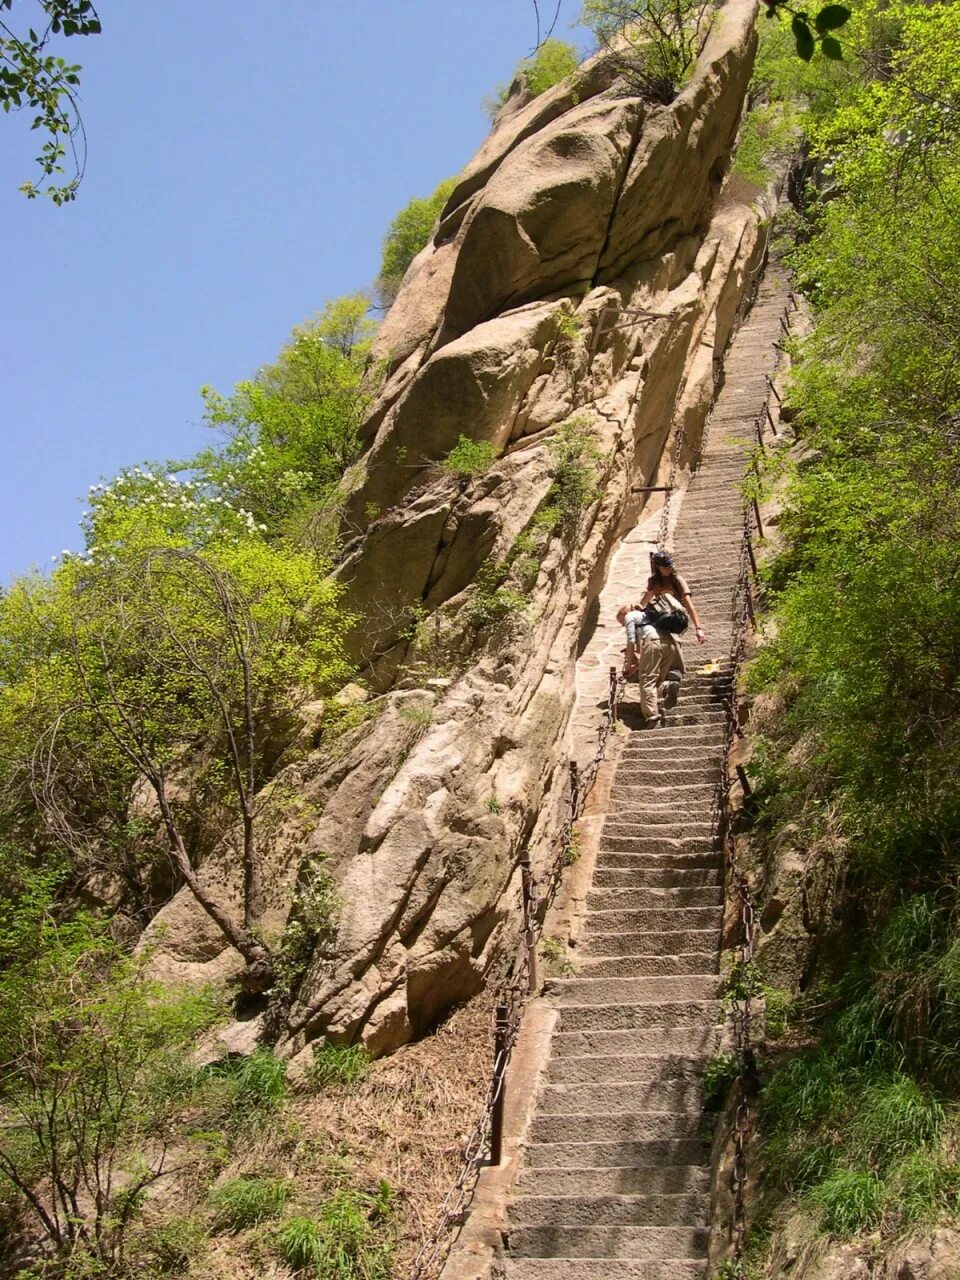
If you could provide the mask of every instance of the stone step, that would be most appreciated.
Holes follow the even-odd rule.
[[[680,1194],[584,1195],[553,1196],[542,1194],[517,1196],[509,1207],[508,1220],[511,1225],[533,1225],[592,1226],[631,1225],[641,1222],[645,1225],[656,1226],[706,1222],[709,1209],[709,1196],[699,1193],[678,1193]]]
[[[617,909],[628,910],[639,910],[684,907],[705,907],[722,905],[722,893],[719,886],[683,886],[599,887],[590,891],[587,896],[587,907],[589,912]]]
[[[555,1083],[579,1083],[592,1084],[613,1081],[619,1082],[644,1081],[661,1083],[665,1080],[681,1079],[700,1081],[709,1061],[704,1055],[697,1056],[651,1053],[627,1055],[622,1054],[602,1055],[598,1054],[572,1055],[551,1058],[548,1070],[548,1079]]]
[[[576,1005],[598,1005],[616,1003],[627,1005],[662,1001],[709,1000],[717,997],[719,985],[718,977],[712,975],[690,976],[685,975],[617,979],[576,977],[567,979],[547,979],[544,992],[563,1008]]]
[[[694,954],[709,954],[715,948],[719,948],[720,934],[718,928],[706,928],[698,930],[649,932],[628,932],[618,931],[606,933],[592,932],[588,933],[578,948],[586,958],[595,959],[610,957]]]
[[[701,1085],[699,1079],[678,1078],[635,1081],[610,1080],[606,1081],[561,1083],[546,1086],[542,1091],[538,1103],[537,1121],[550,1117],[575,1117],[588,1127],[573,1135],[573,1140],[588,1136],[592,1139],[631,1137],[695,1136],[700,1117]],[[602,1133],[595,1128],[594,1119],[606,1126],[611,1119],[618,1124],[643,1117],[648,1113],[654,1116],[649,1130],[611,1133],[606,1127]],[[667,1124],[680,1123],[672,1118],[678,1114],[692,1119],[695,1128],[681,1127],[667,1133],[656,1128],[657,1118],[664,1117]]]
[[[651,780],[644,782],[633,782],[622,779],[617,775],[612,792],[613,797],[622,798],[626,802],[642,799],[653,807],[677,806],[678,804],[711,803],[716,793],[717,785],[716,780],[706,780],[695,782],[680,782],[673,786],[660,785],[661,781],[652,770],[650,778],[656,778],[656,784]]]
[[[670,1001],[663,999],[643,1003],[586,1005],[569,1004],[559,1007],[559,1027],[562,1032],[607,1030],[627,1030],[663,1027],[716,1025],[722,1010],[722,1003],[718,1000],[688,1000]]]
[[[643,1259],[550,1257],[546,1258],[504,1258],[498,1265],[503,1268],[504,1280],[707,1280],[706,1260],[672,1259]]]
[[[624,788],[633,788],[635,793],[637,788],[642,787],[644,793],[652,803],[662,804],[675,803],[678,798],[695,798],[699,795],[709,797],[716,791],[716,784],[713,779],[681,780],[673,785],[666,785],[657,775],[657,770],[650,770],[644,783],[635,783],[621,779],[619,769],[615,781],[615,791]]]
[[[533,1144],[551,1144],[578,1143],[588,1140],[593,1143],[613,1143],[649,1141],[671,1139],[694,1139],[703,1136],[703,1117],[700,1106],[696,1105],[680,1111],[666,1111],[629,1113],[605,1111],[597,1113],[536,1114],[529,1128],[529,1142]]]
[[[709,818],[718,790],[719,783],[703,786],[694,791],[683,793],[669,799],[663,793],[655,794],[652,787],[635,783],[626,785],[632,788],[627,791],[615,786],[611,793],[611,802],[608,807],[607,823],[644,821],[645,815],[651,815],[652,820],[668,824],[671,818],[684,821],[703,821]]]
[[[612,1167],[596,1168],[520,1169],[514,1185],[518,1194],[554,1196],[579,1195],[663,1195],[704,1192],[709,1190],[710,1171],[702,1166],[678,1164],[652,1168]]]
[[[710,838],[713,832],[713,827],[706,812],[702,819],[678,820],[677,814],[665,813],[652,813],[648,811],[626,814],[607,821],[604,825],[604,835],[634,836],[662,834],[675,839],[694,837]]]
[[[671,754],[670,748],[679,749],[681,755],[684,750],[703,749],[722,744],[725,737],[725,726],[721,723],[698,726],[661,728],[639,731],[627,744],[624,750],[624,759],[630,760],[641,757],[655,750],[669,758]]]
[[[671,1258],[698,1257],[705,1254],[709,1238],[707,1227],[651,1226],[587,1227],[538,1226],[513,1228],[508,1235],[509,1254],[541,1257],[588,1258],[606,1257],[662,1259]]]
[[[720,884],[720,872],[719,865],[711,867],[638,867],[624,866],[612,867],[598,864],[592,880],[596,889],[609,888],[674,887],[683,888],[716,886]]]
[[[724,1033],[724,1026],[707,1023],[645,1027],[633,1029],[557,1031],[550,1041],[551,1061],[569,1057],[592,1056],[608,1057],[612,1055],[623,1057],[652,1055],[662,1058],[678,1055],[714,1057]]]
[[[686,711],[681,708],[668,710],[665,719],[666,727],[682,726],[726,724],[728,718],[727,711],[722,708]]]
[[[602,845],[597,857],[597,868],[616,870],[715,870],[723,868],[720,852],[708,845],[701,851],[685,852],[672,847],[662,852],[638,852],[629,848],[620,849]],[[629,846],[631,841],[622,842]]]
[[[721,929],[722,909],[718,907],[678,907],[671,908],[628,910],[611,910],[590,912],[586,918],[589,935],[622,932],[684,931],[688,930]]]
[[[698,757],[693,757],[689,766],[679,763],[675,765],[667,765],[661,762],[659,754],[647,765],[623,764],[617,770],[615,786],[641,786],[655,782],[668,784],[708,786],[715,787],[723,773],[719,765],[712,766],[698,763]]]
[[[711,836],[670,836],[665,830],[641,835],[604,833],[601,837],[600,846],[601,851],[641,854],[645,853],[663,855],[688,853],[693,854],[708,853],[716,857],[718,853],[716,842]]]
[[[638,1170],[668,1166],[705,1166],[709,1164],[710,1144],[706,1138],[665,1138],[651,1141],[536,1143],[527,1146],[523,1157],[526,1167],[531,1169],[594,1168],[617,1166]]]
[[[712,951],[697,953],[693,952],[676,955],[620,955],[608,957],[584,958],[577,963],[577,972],[585,978],[610,977],[633,977],[677,974],[706,976],[719,973],[719,939],[718,946]]]

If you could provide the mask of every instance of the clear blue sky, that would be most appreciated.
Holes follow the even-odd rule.
[[[39,135],[28,131],[26,115],[0,117],[0,242],[3,246],[3,429],[0,435],[0,582],[81,543],[77,525],[87,486],[141,460],[184,457],[208,441],[197,390],[206,382],[225,392],[275,355],[291,329],[331,297],[369,285],[376,273],[383,232],[398,208],[462,168],[489,129],[481,101],[532,48],[537,29],[532,0],[163,0],[98,0],[103,35],[67,42],[63,52],[82,64],[82,108],[90,146],[87,175],[75,204],[59,209],[16,192],[21,181],[37,178],[32,159]],[[556,35],[583,45],[583,32],[571,30],[579,0],[563,0]],[[14,0],[14,26],[35,0]]]

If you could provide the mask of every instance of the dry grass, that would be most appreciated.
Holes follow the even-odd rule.
[[[396,1196],[393,1224],[397,1244],[393,1272],[397,1280],[405,1280],[421,1242],[431,1234],[441,1202],[460,1171],[462,1149],[483,1104],[492,1063],[492,995],[482,995],[454,1013],[431,1035],[373,1063],[365,1080],[348,1088],[328,1087],[316,1093],[294,1092],[281,1113],[249,1128],[237,1144],[239,1154],[222,1173],[224,1180],[241,1174],[291,1178],[296,1188],[292,1206],[310,1215],[343,1184],[373,1191],[380,1179],[388,1180]],[[266,1223],[262,1228],[211,1238],[207,1252],[190,1269],[190,1280],[279,1280],[290,1273],[271,1256],[267,1238],[273,1227]]]
[[[482,995],[456,1012],[430,1036],[374,1063],[366,1080],[348,1090],[330,1090],[295,1103],[296,1116],[315,1141],[325,1134],[333,1145],[348,1149],[355,1178],[363,1184],[385,1177],[397,1193],[397,1248],[394,1275],[404,1278],[423,1239],[430,1235],[440,1203],[460,1171],[462,1149],[483,1104],[492,1065],[492,996]]]

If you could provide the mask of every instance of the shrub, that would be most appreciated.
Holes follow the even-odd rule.
[[[566,946],[560,939],[552,937],[543,937],[540,944],[541,952],[548,972],[551,976],[562,978],[568,977],[575,973],[575,967],[569,957]]]
[[[944,1117],[941,1105],[907,1076],[899,1075],[890,1080],[867,1086],[850,1126],[850,1139],[855,1149],[871,1162],[883,1166],[895,1157],[904,1155],[926,1145],[938,1137],[943,1125]]]
[[[579,65],[579,54],[573,45],[555,38],[545,39],[532,57],[521,60],[517,65],[510,83],[499,85],[483,105],[492,120],[508,98],[512,82],[522,78],[532,98],[539,96],[574,72]]]
[[[232,1102],[233,1109],[245,1114],[251,1111],[259,1113],[276,1111],[281,1107],[289,1091],[285,1063],[277,1059],[270,1047],[260,1047],[247,1057],[234,1056],[205,1070],[201,1075],[213,1079],[220,1079],[231,1082],[234,1087]]]
[[[288,1266],[314,1274],[320,1280],[390,1280],[392,1244],[383,1234],[392,1210],[392,1189],[383,1180],[373,1195],[349,1188],[342,1189],[324,1204],[316,1217],[293,1217],[283,1224],[275,1237],[275,1246],[279,1255]]]
[[[559,314],[557,322],[557,328],[558,338],[570,342],[574,341],[581,336],[584,326],[584,320],[580,315],[568,313],[564,311]]]
[[[884,1182],[871,1171],[840,1170],[832,1175],[809,1192],[809,1201],[819,1212],[821,1225],[828,1232],[842,1236],[850,1236],[862,1231],[872,1231],[879,1225],[883,1211],[885,1194]]]
[[[935,1149],[927,1148],[907,1155],[891,1172],[887,1180],[888,1194],[888,1211],[904,1225],[935,1221],[943,1216],[956,1217],[960,1211],[960,1166]]]
[[[303,976],[312,956],[327,949],[335,937],[341,904],[335,880],[326,868],[326,854],[316,854],[306,863],[301,872],[288,922],[283,931],[277,951],[276,969],[278,978],[276,989],[286,995],[291,994]],[[353,727],[372,713],[369,703],[344,710],[344,715],[337,721],[340,732]],[[354,711],[362,713],[359,717],[353,716]]]
[[[237,1177],[212,1190],[208,1198],[214,1213],[213,1224],[215,1230],[238,1231],[279,1215],[292,1194],[292,1187],[285,1180],[253,1177]]]
[[[671,103],[691,72],[708,33],[712,0],[584,0],[583,21],[594,33],[599,43],[619,59],[621,72],[636,91],[658,102]]]
[[[201,1223],[194,1218],[174,1217],[145,1231],[136,1242],[136,1256],[146,1262],[153,1273],[180,1276],[185,1274],[190,1264],[202,1250],[207,1240],[207,1234]]]
[[[729,1053],[713,1057],[707,1065],[703,1080],[704,1107],[708,1110],[717,1110],[723,1105],[729,1088],[737,1078],[739,1071],[739,1060],[736,1054]]]
[[[456,177],[442,181],[428,198],[413,198],[394,218],[388,228],[383,245],[380,272],[376,288],[383,301],[392,301],[412,261],[427,244],[434,225],[456,185]]]
[[[321,1045],[315,1046],[312,1061],[307,1073],[308,1082],[314,1088],[324,1088],[330,1086],[350,1087],[364,1080],[369,1072],[371,1060],[369,1053],[362,1045],[337,1045],[325,1040]]]
[[[548,509],[553,508],[559,513],[559,520],[569,532],[576,534],[579,530],[584,513],[599,497],[596,464],[601,455],[594,433],[587,421],[580,417],[574,417],[557,429],[549,445],[554,467],[554,481],[548,496]]]
[[[506,584],[509,566],[505,561],[487,561],[480,569],[464,606],[464,614],[468,623],[479,629],[490,627],[503,627],[517,621],[526,610],[528,603],[528,597],[514,587]]]
[[[323,1260],[324,1248],[324,1229],[315,1217],[295,1216],[286,1220],[275,1235],[276,1251],[284,1263],[293,1270],[300,1271],[312,1270],[317,1273]]]
[[[493,445],[487,441],[476,441],[461,434],[457,443],[441,464],[445,470],[463,479],[474,478],[485,473],[492,465],[496,457]]]

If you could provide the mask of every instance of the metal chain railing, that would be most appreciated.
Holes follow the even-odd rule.
[[[738,863],[730,800],[732,780],[731,757],[734,740],[744,735],[740,720],[738,678],[746,653],[749,633],[756,621],[751,581],[756,578],[757,566],[751,535],[754,521],[759,538],[764,538],[758,499],[754,496],[745,502],[737,578],[732,597],[732,636],[728,668],[724,674],[730,681],[726,698],[727,720],[720,779],[715,798],[713,824],[717,846],[722,850],[727,897],[736,896],[739,930],[731,984],[731,1013],[737,1069],[733,1134],[731,1241],[732,1277],[742,1277],[747,1224],[746,1197],[748,1178],[747,1150],[751,1126],[750,1107],[751,1081],[755,1074],[753,1043],[754,1007],[754,976],[752,968],[756,936],[756,918],[749,881]],[[758,442],[763,450],[763,411],[755,420]],[[736,767],[745,795],[749,794],[747,778],[741,766]],[[779,435],[768,406],[765,411],[773,436]],[[767,377],[768,393],[775,393],[772,376]]]
[[[491,1165],[501,1162],[506,1070],[519,1033],[523,1011],[529,996],[538,989],[536,950],[546,913],[559,886],[565,867],[573,861],[575,842],[574,824],[579,818],[605,758],[608,740],[615,724],[626,678],[614,667],[610,667],[608,706],[598,731],[595,753],[585,768],[570,760],[565,819],[553,843],[553,855],[540,884],[534,876],[528,848],[519,855],[523,906],[520,953],[498,992],[494,1029],[494,1065],[482,1109],[463,1148],[459,1173],[440,1206],[433,1229],[414,1259],[410,1280],[436,1280],[452,1244],[451,1232],[463,1222],[488,1152]]]
[[[737,579],[732,601],[732,637],[728,672],[730,683],[727,695],[727,730],[724,741],[721,775],[715,803],[715,827],[717,842],[722,851],[728,900],[735,895],[740,926],[731,984],[731,1014],[738,1071],[735,1083],[736,1101],[733,1135],[734,1150],[731,1174],[732,1210],[731,1236],[734,1277],[741,1274],[746,1231],[747,1145],[750,1131],[750,1080],[753,1070],[752,1041],[752,975],[750,967],[754,949],[755,917],[748,880],[738,865],[736,855],[736,838],[731,819],[730,792],[732,783],[730,761],[734,739],[741,734],[738,683],[738,676],[746,650],[748,633],[754,614],[751,592],[750,508],[745,506],[743,539],[741,545]]]

